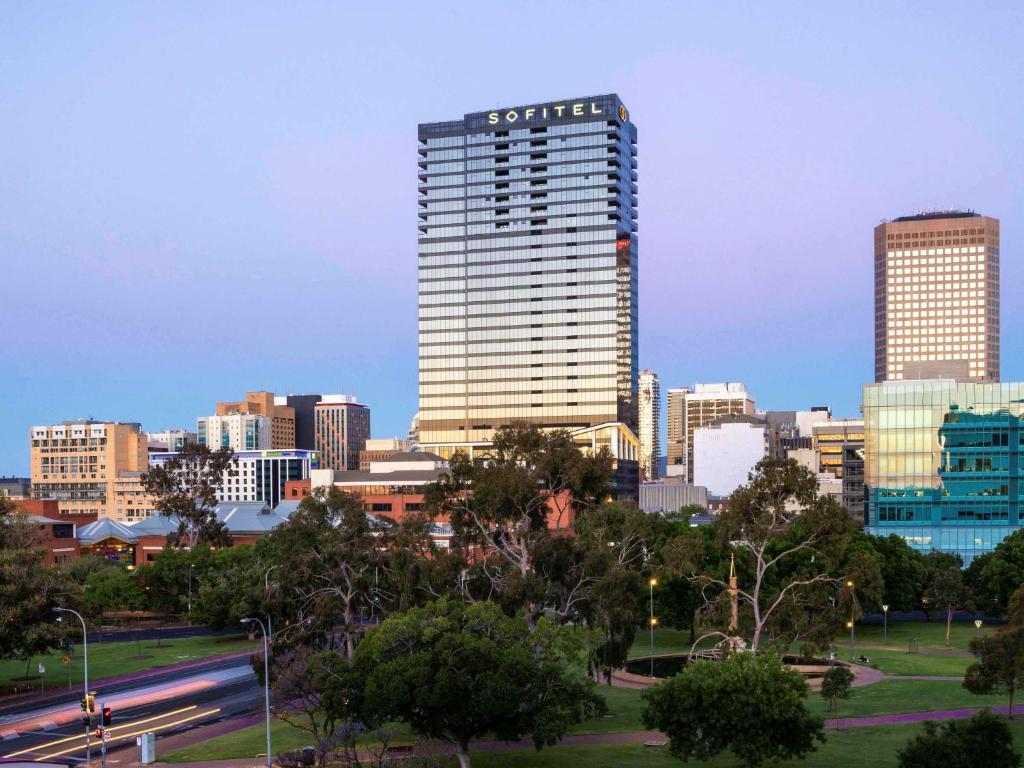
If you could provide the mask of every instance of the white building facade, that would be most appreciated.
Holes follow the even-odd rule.
[[[197,418],[197,442],[214,450],[224,447],[230,448],[235,452],[271,449],[271,417],[264,415],[241,413],[222,415],[206,416]]]
[[[659,475],[661,435],[660,429],[661,419],[661,392],[660,379],[654,372],[645,369],[639,373],[638,414],[638,435],[640,446],[640,465],[641,481],[658,479]]]
[[[756,464],[767,455],[768,426],[758,417],[736,414],[718,419],[715,423],[696,429],[694,435],[694,460],[693,465],[695,485],[706,487],[709,496],[728,496],[739,487],[747,483],[749,474]]]

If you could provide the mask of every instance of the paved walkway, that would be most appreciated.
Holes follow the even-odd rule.
[[[827,731],[879,726],[912,724],[930,720],[939,721],[968,718],[983,708],[966,708],[962,709],[932,711],[832,719],[824,721]],[[562,739],[557,746],[652,744],[661,745],[667,742],[667,737],[656,730],[618,733],[569,735]],[[183,768],[262,768],[266,765],[262,758],[242,758],[238,759],[203,761],[179,764]],[[517,742],[487,741],[474,742],[471,748],[472,752],[517,749],[534,749],[534,744],[530,739]],[[141,768],[129,758],[123,762],[117,761],[120,768]],[[1008,706],[990,708],[993,712],[1004,715],[1008,713]],[[1024,705],[1013,707],[1014,715],[1024,714]],[[164,746],[165,740],[160,740],[158,752],[168,750]],[[174,768],[175,764],[165,763],[166,768]],[[171,738],[165,741],[170,744]]]

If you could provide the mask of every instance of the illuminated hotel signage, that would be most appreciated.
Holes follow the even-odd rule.
[[[556,104],[488,112],[487,121],[489,125],[496,125],[500,123],[510,124],[567,117],[586,117],[605,114],[601,104],[597,102],[574,102],[563,104]],[[620,116],[625,114],[624,106],[619,108]]]

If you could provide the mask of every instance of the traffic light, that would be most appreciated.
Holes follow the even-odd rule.
[[[112,719],[112,712],[111,707],[107,706],[102,708],[102,726],[110,726]]]
[[[85,696],[86,711],[90,713],[95,712],[95,694],[90,693]]]
[[[97,727],[94,733],[95,738],[100,739],[104,738],[103,737],[103,729],[99,727]]]
[[[81,709],[84,713],[89,711],[88,702],[88,696],[86,695],[81,699],[80,703]]]
[[[88,728],[91,724],[91,718],[87,715],[81,718],[82,724]]]

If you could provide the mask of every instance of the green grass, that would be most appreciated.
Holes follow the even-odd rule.
[[[953,656],[872,649],[864,649],[857,652],[858,656],[862,653],[871,658],[871,665],[889,675],[906,675],[963,676],[967,668],[974,660],[970,657]],[[845,658],[849,655],[848,648],[839,647],[836,652],[840,659]]]
[[[255,757],[266,752],[265,743],[265,726],[261,724],[242,729],[200,742],[166,754],[160,754],[158,748],[158,760],[162,762],[183,763],[212,760]],[[276,753],[301,748],[311,743],[310,735],[286,723],[274,720],[271,724],[272,750]]]
[[[199,659],[214,655],[257,647],[241,635],[224,637],[202,636],[161,640],[161,647],[155,647],[156,640],[141,641],[141,651],[144,658],[138,658],[140,644],[124,641],[89,644],[89,670],[90,682],[161,666]],[[37,675],[37,664],[42,663],[46,670],[44,683],[47,690],[68,685],[68,667],[62,663],[63,652],[58,650],[29,660],[30,675]],[[13,693],[14,689],[39,691],[41,682],[38,678],[28,681],[13,679],[25,675],[25,660],[2,660],[0,664],[0,692]],[[81,687],[83,670],[82,645],[75,644],[76,655],[70,664],[72,685]]]
[[[915,636],[918,640],[920,650],[932,649],[941,650],[947,649],[945,642],[945,621],[937,618],[931,622],[922,621],[904,622],[890,621],[888,627],[888,639],[883,641],[883,624],[858,624],[856,628],[856,638],[858,642],[881,644],[907,649],[909,641]],[[997,625],[985,624],[979,631],[972,622],[954,622],[952,625],[949,649],[968,651],[971,638],[994,631]],[[841,642],[844,638],[839,636],[836,643]]]
[[[933,681],[884,681],[867,687],[854,689],[850,698],[841,702],[838,717],[847,717],[1005,705],[1008,701],[1002,696],[973,696],[958,683]],[[175,763],[253,757],[264,752],[265,729],[263,725],[256,725],[227,734],[160,756],[161,761]],[[586,721],[569,730],[572,735],[624,733],[646,730],[639,717],[643,707],[640,690],[601,686],[597,689],[608,703],[608,715]],[[277,720],[271,724],[274,753],[298,748],[310,744],[310,737],[303,732]],[[815,692],[808,697],[807,705],[810,710],[826,718],[835,716],[826,710],[824,700]],[[394,744],[410,743],[415,740],[410,731],[401,725],[390,729]],[[604,746],[602,750],[625,749],[621,747]],[[521,765],[534,765],[528,761]]]
[[[853,688],[849,698],[839,702],[838,718],[853,717],[912,712],[921,712],[1006,705],[1009,699],[1004,696],[979,696],[970,693],[957,682],[904,680],[886,680],[860,688]],[[826,717],[837,716],[827,711],[824,700],[817,691],[808,696],[807,705],[811,711]]]
[[[686,765],[695,768],[737,768],[741,764],[728,753],[710,761],[692,761],[685,764],[670,756],[667,748],[632,745],[556,746],[540,751],[525,749],[473,753],[472,761],[475,768],[573,768],[584,764],[587,768],[610,768],[624,766],[635,768],[666,768]],[[800,768],[896,768],[896,750],[920,731],[921,725],[915,725],[885,726],[828,732],[826,741],[805,759],[779,762],[770,765]],[[1024,721],[1014,721],[1011,726],[1018,749],[1024,747]]]

